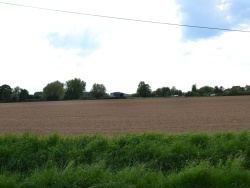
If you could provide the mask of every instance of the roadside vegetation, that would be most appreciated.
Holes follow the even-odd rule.
[[[72,137],[56,135],[44,136],[39,136],[27,133],[22,135],[8,135],[0,136],[0,187],[230,187],[250,187],[250,131],[243,131],[238,133],[232,132],[206,133],[205,132],[195,133],[170,134],[156,133],[129,134],[112,137],[101,135],[85,135]]]

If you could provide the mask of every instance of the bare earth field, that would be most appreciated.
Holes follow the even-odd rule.
[[[11,133],[22,133],[26,131],[33,132],[37,134],[43,134],[58,133],[66,135],[97,133],[112,135],[124,133],[152,131],[163,132],[179,132],[202,131],[212,131],[231,130],[235,131],[242,130],[250,130],[250,96],[241,96],[239,97],[213,97],[191,98],[163,98],[141,99],[111,100],[75,101],[47,102],[15,103],[0,103],[0,134]]]

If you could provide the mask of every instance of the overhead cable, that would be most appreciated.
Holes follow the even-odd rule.
[[[112,19],[128,21],[139,22],[155,24],[168,25],[172,26],[176,26],[185,27],[202,29],[217,30],[225,31],[238,32],[250,32],[249,30],[242,30],[225,28],[213,27],[205,26],[191,25],[185,24],[181,24],[165,22],[154,21],[146,20],[136,19],[121,17],[109,16],[105,15],[93,14],[81,12],[77,12],[64,10],[58,9],[47,8],[34,6],[19,4],[3,2],[0,2],[0,4],[10,5],[13,6],[17,6],[21,7],[37,9],[42,10],[58,12],[65,13],[82,15],[96,17]]]

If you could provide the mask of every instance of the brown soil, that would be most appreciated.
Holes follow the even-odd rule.
[[[66,135],[71,135],[91,133],[99,133],[113,135],[124,133],[135,132],[153,131],[162,132],[178,132],[201,131],[210,131],[231,130],[235,131],[242,130],[246,130],[250,128],[250,96],[242,96],[240,97],[217,97],[195,98],[169,98],[110,100],[78,101],[47,102],[25,103],[0,103],[0,134],[9,133],[22,133],[26,131],[42,134],[58,133]]]

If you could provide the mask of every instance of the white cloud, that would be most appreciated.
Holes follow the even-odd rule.
[[[59,33],[49,33],[46,38],[54,48],[59,48],[67,50],[75,49],[78,50],[78,55],[82,56],[84,57],[89,55],[99,48],[100,48],[100,43],[98,40],[98,35],[94,30],[88,29],[83,30],[85,31],[75,32],[76,31],[63,35],[62,35]]]

